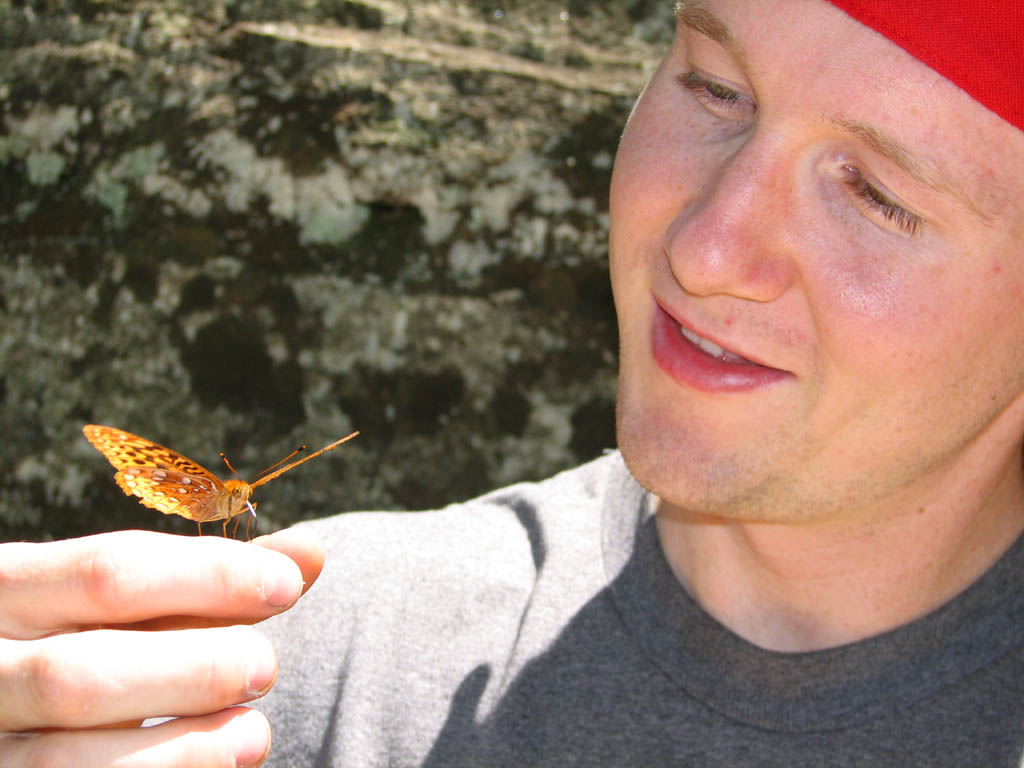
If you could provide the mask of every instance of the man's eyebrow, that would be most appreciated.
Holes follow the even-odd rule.
[[[835,128],[857,138],[876,153],[890,161],[918,183],[958,202],[987,223],[991,223],[995,217],[968,197],[931,162],[919,159],[897,140],[867,124],[850,121],[840,117],[832,117],[828,119]]]
[[[744,57],[735,38],[726,24],[699,0],[681,0],[675,4],[675,14],[677,23],[687,27],[707,37],[722,46],[743,63]]]

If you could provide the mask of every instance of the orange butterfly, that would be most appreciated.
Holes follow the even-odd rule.
[[[252,515],[250,521],[255,518],[255,505],[248,501],[254,489],[302,463],[331,450],[359,434],[355,431],[312,454],[265,475],[251,484],[238,479],[221,480],[210,471],[177,452],[139,436],[109,426],[87,425],[83,428],[84,436],[116,467],[115,481],[126,494],[138,496],[142,504],[166,514],[176,514],[196,522],[202,535],[202,522],[223,519],[224,536],[228,521],[248,509]],[[306,447],[301,447],[263,472],[272,470]],[[234,470],[221,453],[229,469]]]

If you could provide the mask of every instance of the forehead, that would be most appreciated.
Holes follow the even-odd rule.
[[[822,117],[847,128],[875,149],[881,148],[901,166],[961,199],[987,224],[1009,217],[1024,231],[1024,132],[992,113],[960,89],[890,41],[823,0],[685,0],[676,4],[676,16],[681,30],[701,35],[720,45],[744,68],[753,85],[776,74],[795,104],[802,98],[808,109],[823,109],[831,101],[836,107]]]

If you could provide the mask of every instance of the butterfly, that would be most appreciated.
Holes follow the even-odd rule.
[[[113,427],[87,424],[83,429],[84,435],[116,468],[115,481],[125,494],[137,496],[142,504],[166,514],[176,514],[196,522],[201,536],[203,522],[223,519],[224,536],[229,520],[247,510],[252,514],[246,526],[255,518],[255,505],[249,501],[254,489],[295,467],[328,451],[358,435],[356,431],[313,453],[276,470],[306,446],[301,447],[264,471],[254,483],[247,483],[239,478],[223,481],[207,469],[177,452],[147,439]],[[222,452],[222,457],[230,470],[237,474]]]

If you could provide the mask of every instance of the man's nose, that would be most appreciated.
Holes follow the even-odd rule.
[[[781,147],[755,132],[733,154],[709,171],[700,190],[672,220],[666,233],[665,249],[672,271],[681,287],[690,294],[700,296],[727,295],[759,302],[768,302],[779,298],[792,282],[796,267],[786,231],[794,225],[797,211],[794,187],[795,164]]]

